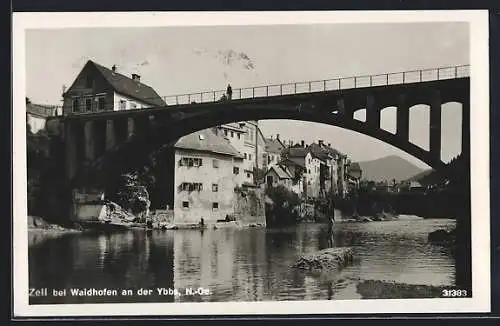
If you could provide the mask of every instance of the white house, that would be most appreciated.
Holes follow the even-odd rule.
[[[73,83],[63,95],[63,115],[110,111],[128,110],[161,106],[165,106],[166,104],[153,88],[141,82],[141,77],[137,74],[133,74],[126,76],[118,72],[115,65],[110,69],[94,62],[89,60],[82,69]]]
[[[174,187],[174,223],[178,224],[187,223],[199,223],[202,217],[205,222],[209,224],[234,213],[235,188],[241,185],[244,181],[242,168],[243,164],[243,159],[238,151],[222,136],[217,134],[211,129],[205,129],[180,138],[174,146],[175,150],[174,157],[175,166]]]

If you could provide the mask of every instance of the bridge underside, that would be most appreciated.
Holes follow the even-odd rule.
[[[444,171],[445,164],[441,159],[441,105],[448,102],[458,102],[462,104],[462,153],[469,153],[470,90],[469,78],[455,79],[409,84],[322,92],[211,103],[174,106],[129,111],[105,112],[89,115],[66,116],[63,122],[66,147],[66,176],[76,184],[95,183],[105,180],[104,176],[124,172],[138,166],[147,165],[149,155],[164,145],[173,144],[181,137],[195,131],[231,122],[250,120],[282,119],[308,121],[331,125],[354,131],[380,140],[398,148],[419,159],[435,169]],[[425,104],[430,106],[430,122],[429,126],[430,142],[429,150],[422,149],[409,141],[409,108],[418,104]],[[397,108],[396,134],[391,133],[380,128],[380,118],[381,110],[389,106]],[[355,110],[366,109],[366,123],[353,118]]]

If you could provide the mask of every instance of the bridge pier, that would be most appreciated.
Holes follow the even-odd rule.
[[[461,140],[462,144],[461,149],[462,154],[466,153],[470,153],[470,96],[467,94],[462,102],[462,126],[461,124],[462,131]]]
[[[65,158],[66,162],[65,167],[66,173],[66,179],[71,180],[76,173],[77,169],[78,154],[77,153],[77,140],[76,129],[74,123],[67,121],[64,126],[65,148]]]
[[[377,105],[375,96],[371,94],[369,94],[366,98],[366,123],[373,128],[380,128],[380,109]]]
[[[409,108],[404,94],[400,94],[398,97],[397,108],[397,113],[396,132],[397,136],[407,141],[409,140]]]
[[[441,114],[442,110],[441,105],[442,105],[441,96],[439,91],[435,90],[430,95],[430,126],[429,142],[430,140],[429,149],[430,153],[434,160],[438,161],[441,160]]]
[[[116,144],[116,133],[115,129],[114,122],[111,118],[110,120],[106,120],[106,150],[111,150]]]
[[[127,131],[128,138],[132,137],[136,132],[135,123],[135,121],[133,117],[129,117],[128,119],[128,123],[127,127],[128,133]]]
[[[95,138],[94,121],[90,120],[85,123],[84,127],[85,149],[85,160],[89,161],[93,161],[95,158]]]
[[[347,99],[343,98],[337,100],[337,104],[339,111],[339,113],[345,117],[345,119],[350,120],[352,120],[354,115],[354,111],[352,106],[350,105],[349,104]]]

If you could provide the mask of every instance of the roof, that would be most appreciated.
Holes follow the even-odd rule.
[[[240,128],[240,123],[226,123],[228,124],[224,124],[218,127],[222,128],[231,129],[238,132],[244,133],[247,131],[241,127]]]
[[[308,147],[312,155],[320,159],[321,160],[326,160],[332,157],[331,156],[329,152],[330,151],[325,150],[325,148],[320,146],[319,144],[314,143],[308,146]]]
[[[294,165],[299,166],[303,168],[305,168],[305,160],[304,158],[294,157],[290,157],[281,161],[280,164],[287,166]]]
[[[292,147],[286,149],[285,152],[289,158],[293,158],[291,157],[298,158],[304,158],[307,154],[309,152],[308,148],[302,147]]]
[[[89,60],[86,65],[93,65],[97,69],[113,88],[116,92],[133,98],[154,106],[165,106],[166,104],[153,88],[143,83],[121,74],[113,71],[101,65]]]
[[[54,115],[54,111],[56,107],[56,106],[43,105],[31,103],[26,103],[26,112],[28,113],[36,116],[45,118]]]
[[[282,152],[285,148],[285,147],[282,142],[278,139],[265,139],[265,148],[266,152],[270,153],[274,153],[278,154]]]
[[[266,174],[270,172],[272,170],[274,170],[280,179],[291,179],[292,177],[287,168],[279,165],[275,165],[270,168]]]
[[[198,131],[182,137],[176,142],[174,146],[175,148],[193,150],[198,151],[209,152],[237,157],[241,157],[240,153],[231,145],[227,139],[222,136],[215,134],[212,129],[203,129],[205,130]]]

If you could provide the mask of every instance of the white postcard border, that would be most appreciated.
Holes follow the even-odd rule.
[[[489,179],[489,83],[488,12],[484,10],[468,11],[450,11],[381,11],[377,12],[361,11],[351,12],[219,12],[169,13],[165,12],[107,13],[13,13],[13,20],[13,250],[13,300],[15,317],[111,316],[170,315],[300,314],[337,313],[341,314],[388,313],[433,313],[490,312],[490,244]],[[25,107],[26,86],[25,73],[25,30],[50,28],[105,27],[206,26],[299,24],[440,22],[461,21],[470,23],[471,99],[471,159],[472,252],[472,267],[473,297],[455,299],[351,300],[317,301],[182,303],[148,303],[28,305],[28,280],[27,197]]]

